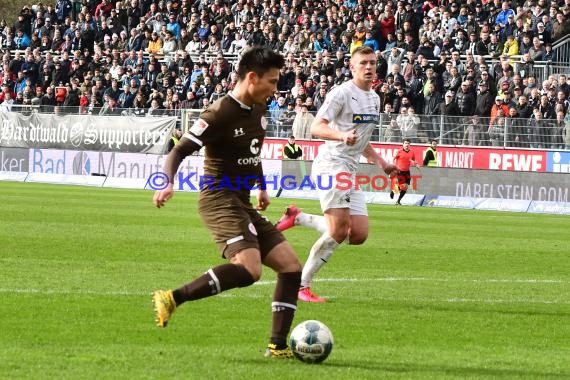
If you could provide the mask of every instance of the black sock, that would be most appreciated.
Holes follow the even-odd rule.
[[[401,190],[399,196],[398,201],[396,202],[400,203],[401,199],[403,198],[406,193],[406,190]]]
[[[390,191],[390,198],[393,199],[394,197],[394,191]]]
[[[193,281],[173,291],[173,297],[177,305],[187,301],[191,301],[211,296],[236,287],[245,287],[254,283],[254,279],[244,266],[240,265],[230,264],[224,264],[208,270],[204,275],[197,278]]]
[[[289,273],[279,273],[277,277],[277,282],[273,298],[272,307],[272,328],[270,342],[276,345],[279,350],[287,346],[287,334],[289,333],[296,309],[298,291],[301,279],[301,272],[291,272]]]

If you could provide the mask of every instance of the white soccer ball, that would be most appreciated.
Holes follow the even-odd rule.
[[[290,346],[296,358],[306,363],[319,363],[323,361],[328,357],[332,350],[334,342],[332,333],[328,327],[320,321],[312,320],[307,320],[297,325],[292,331],[290,337]]]

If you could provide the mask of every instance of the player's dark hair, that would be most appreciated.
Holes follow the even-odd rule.
[[[411,140],[407,138],[406,137],[403,141],[404,144],[406,142],[411,143]]]
[[[254,72],[260,77],[273,68],[281,69],[285,63],[284,57],[280,54],[266,47],[259,46],[255,46],[244,52],[239,62],[237,72],[238,78],[241,80],[245,79],[248,72]]]

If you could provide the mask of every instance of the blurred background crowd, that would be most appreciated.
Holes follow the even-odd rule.
[[[21,106],[37,106],[42,112],[98,114],[178,115],[181,109],[203,109],[232,89],[237,79],[234,71],[241,52],[251,45],[266,45],[283,54],[286,60],[275,96],[268,100],[271,134],[283,137],[295,132],[298,138],[311,138],[307,127],[329,91],[350,78],[349,56],[354,48],[366,44],[375,51],[378,61],[374,90],[380,95],[383,120],[373,138],[378,141],[399,142],[405,137],[422,143],[438,136],[444,144],[501,145],[532,147],[569,147],[570,133],[564,121],[568,115],[570,86],[564,73],[545,75],[536,71],[537,63],[555,65],[559,60],[553,46],[568,36],[570,0],[553,1],[539,0],[514,1],[486,0],[439,1],[317,0],[168,0],[57,0],[23,7],[13,21],[1,20],[0,48],[2,52],[0,110],[9,111]]]

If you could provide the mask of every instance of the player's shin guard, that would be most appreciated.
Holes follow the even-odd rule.
[[[324,234],[327,230],[327,226],[325,217],[321,215],[315,215],[301,212],[297,217],[296,220],[299,225],[315,229]]]
[[[287,346],[286,338],[292,323],[297,303],[297,293],[299,288],[301,277],[301,272],[291,272],[287,273],[278,273],[277,282],[273,298],[272,307],[272,327],[270,343],[274,344],[279,348],[283,348]]]
[[[311,249],[309,256],[305,264],[302,272],[301,285],[302,288],[306,287],[310,287],[313,277],[320,269],[324,264],[328,262],[334,251],[340,244],[333,239],[328,233],[324,233],[315,243]]]
[[[178,289],[173,291],[173,296],[177,305],[187,301],[191,301],[215,295],[223,291],[238,287],[247,287],[255,282],[251,274],[242,265],[230,264],[223,264],[209,270],[203,275],[191,282]]]

